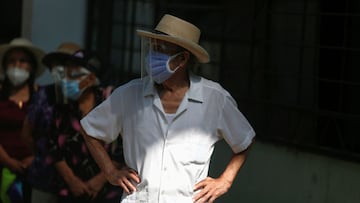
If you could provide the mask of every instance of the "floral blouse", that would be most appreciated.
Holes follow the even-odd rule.
[[[67,104],[53,104],[51,108],[47,109],[46,105],[42,104],[43,110],[43,119],[52,121],[49,123],[43,123],[44,126],[48,126],[48,131],[43,132],[47,132],[48,136],[42,136],[48,140],[45,141],[46,154],[43,158],[43,163],[52,165],[53,168],[55,163],[64,160],[76,176],[85,181],[90,179],[99,173],[100,170],[91,155],[80,132],[81,127],[80,126],[81,113],[77,102],[68,101],[70,102]],[[103,189],[99,193],[97,198],[99,202],[110,202],[110,200],[119,201],[122,192],[121,188],[113,186],[107,183]],[[115,142],[104,146],[112,158],[119,163],[123,162],[121,143]],[[73,197],[67,185],[59,175],[56,175],[56,193],[63,197],[69,198]],[[105,99],[101,88],[92,88],[95,94],[96,106]]]

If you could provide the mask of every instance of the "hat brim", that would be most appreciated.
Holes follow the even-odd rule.
[[[66,63],[70,62],[76,65],[86,67],[86,64],[87,65],[85,61],[81,59],[76,57],[69,54],[58,52],[55,52],[45,55],[42,61],[50,70],[54,64],[59,65],[66,65]]]
[[[184,48],[191,52],[197,58],[200,63],[207,63],[211,60],[210,59],[208,52],[203,48],[199,45],[191,41],[176,37],[168,35],[163,34],[159,34],[143,30],[136,30],[138,35],[145,37],[147,37],[166,41],[175,44]]]
[[[29,51],[33,53],[36,59],[37,65],[37,70],[35,74],[35,77],[39,77],[44,71],[46,68],[42,63],[42,59],[46,53],[41,50],[41,49],[31,46],[13,45],[8,44],[0,46],[0,78],[3,77],[4,77],[4,67],[2,67],[3,58],[6,52],[13,48],[18,48],[16,47],[28,49]]]

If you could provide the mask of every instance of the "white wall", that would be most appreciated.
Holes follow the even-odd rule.
[[[84,41],[86,22],[86,0],[27,0],[23,2],[23,16],[22,35],[30,40],[37,46],[41,48],[46,52],[55,51],[59,44],[66,41],[71,41],[77,43],[82,46],[84,46]],[[43,84],[52,82],[47,71],[43,76],[38,79],[38,83]]]
[[[32,5],[27,5],[28,6],[32,6],[31,26],[29,36],[33,43],[43,48],[46,52],[53,51],[61,43],[65,41],[72,41],[78,43],[83,46],[84,44],[86,13],[86,0],[38,0],[32,0]],[[24,1],[24,5],[29,4],[28,0]]]

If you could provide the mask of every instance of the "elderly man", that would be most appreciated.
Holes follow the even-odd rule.
[[[236,103],[229,93],[216,83],[191,73],[190,69],[198,63],[206,63],[210,60],[207,51],[199,45],[200,30],[192,24],[174,16],[166,14],[160,21],[153,32],[141,30],[136,31],[142,37],[142,64],[148,76],[134,80],[116,89],[110,97],[81,120],[85,139],[93,156],[105,174],[109,182],[122,187],[124,191],[121,202],[125,203],[140,202],[179,202],[183,203],[192,202],[211,202],[228,191],[245,160],[246,152],[253,140],[255,132],[244,116],[238,109]],[[224,138],[234,152],[233,156],[221,175],[217,178],[208,177],[208,170],[215,143]],[[126,166],[119,168],[114,165],[104,150],[101,143],[114,141],[120,133],[122,137]]]

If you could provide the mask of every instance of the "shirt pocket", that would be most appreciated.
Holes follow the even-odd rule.
[[[207,163],[211,154],[211,150],[210,152],[208,147],[202,144],[196,143],[185,143],[181,144],[175,144],[170,147],[170,152],[173,160],[178,160],[181,164],[186,165],[203,165]]]
[[[122,203],[145,203],[152,202],[149,199],[149,192],[146,190],[142,190],[133,193],[129,195],[126,195],[121,202]]]

